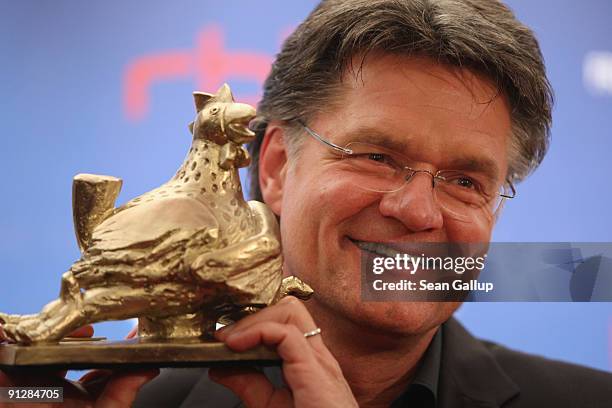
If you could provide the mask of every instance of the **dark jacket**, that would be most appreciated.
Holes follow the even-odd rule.
[[[439,384],[437,400],[439,408],[479,407],[528,408],[561,408],[565,407],[612,408],[612,374],[571,364],[551,360],[511,350],[496,344],[476,339],[453,318],[442,326],[442,351]],[[206,369],[168,369],[141,390],[134,406],[143,408],[168,407],[186,408],[205,407],[240,407],[240,401],[233,393],[209,380]],[[273,383],[281,384],[281,374],[279,369],[265,369]]]

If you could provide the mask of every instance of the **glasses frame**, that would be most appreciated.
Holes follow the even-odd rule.
[[[353,155],[353,150],[335,144],[308,127],[303,121],[299,120],[296,122],[299,123],[307,133],[320,143],[332,149],[337,152],[348,155]],[[406,171],[407,170],[411,172],[405,181],[406,183],[416,174],[420,172],[426,173],[432,176],[432,183],[435,188],[435,180],[438,179],[444,180],[446,179],[438,174],[446,170],[438,170],[435,174],[428,170],[424,169],[414,169],[405,165],[402,170]],[[516,197],[517,192],[512,182],[507,178],[506,183],[511,190],[511,194],[505,194],[501,192],[496,193],[503,199],[512,199]],[[501,203],[499,205],[501,208]]]

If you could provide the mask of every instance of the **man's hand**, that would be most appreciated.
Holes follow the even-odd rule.
[[[312,317],[302,302],[292,296],[288,296],[277,303],[216,332],[215,337],[235,351],[245,351],[262,344],[276,349],[283,361],[282,367],[285,381],[289,388],[276,389],[264,374],[254,369],[245,369],[211,368],[208,373],[211,379],[229,388],[238,395],[249,408],[278,407],[294,406],[299,408],[310,407],[358,407],[357,403],[337,361],[325,345],[321,335],[305,338],[304,334],[317,328]]]
[[[79,381],[75,382],[65,379],[66,372],[42,372],[38,370],[34,374],[24,372],[7,374],[0,371],[0,387],[64,387],[64,402],[60,404],[37,404],[36,407],[57,407],[68,408],[73,407],[122,408],[131,406],[140,387],[153,378],[158,374],[158,370],[148,370],[124,372],[113,372],[105,370],[95,370],[88,373]],[[71,337],[91,337],[93,333],[93,326],[85,326],[70,334]],[[6,338],[0,328],[0,343]],[[0,408],[6,406],[0,403]]]

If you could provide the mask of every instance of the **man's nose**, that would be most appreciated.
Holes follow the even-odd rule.
[[[400,190],[385,194],[381,200],[379,205],[379,209],[382,215],[395,218],[402,222],[410,231],[417,232],[441,228],[443,224],[443,216],[439,206],[434,196],[432,178],[430,174],[423,172],[419,172],[414,174],[411,178]]]

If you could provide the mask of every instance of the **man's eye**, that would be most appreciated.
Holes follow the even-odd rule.
[[[370,153],[367,155],[369,160],[381,162],[389,162],[389,161],[385,154],[379,153]]]
[[[459,177],[455,179],[455,184],[456,184],[461,187],[468,189],[475,189],[476,185],[472,179],[465,177]]]
[[[362,155],[363,158],[368,160],[369,161],[377,162],[383,164],[393,167],[397,167],[398,165],[397,161],[391,156],[387,154],[378,152],[372,152]]]

